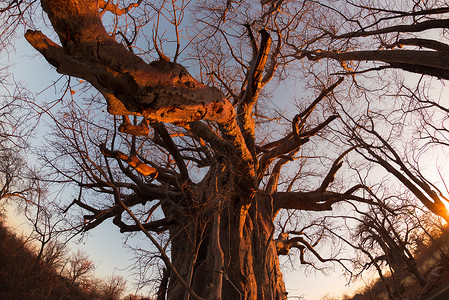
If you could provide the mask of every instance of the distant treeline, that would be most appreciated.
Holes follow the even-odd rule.
[[[105,280],[94,278],[91,273],[93,269],[93,263],[83,254],[79,252],[71,256],[67,256],[65,246],[55,243],[46,247],[47,251],[41,252],[33,248],[32,243],[23,237],[19,237],[5,226],[4,220],[0,220],[0,299],[28,299],[62,299],[66,300],[77,299],[120,300],[118,299],[135,300],[149,299],[134,295],[123,296],[126,290],[126,281],[121,277],[113,276]]]

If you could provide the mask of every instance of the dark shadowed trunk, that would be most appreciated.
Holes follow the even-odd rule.
[[[186,211],[185,219],[179,219],[177,224],[170,227],[170,234],[172,238],[171,254],[173,263],[198,296],[211,300],[216,287],[214,280],[218,272],[222,274],[222,291],[220,295],[222,299],[286,299],[286,294],[282,274],[279,267],[279,261],[275,243],[273,239],[274,229],[273,221],[274,215],[272,199],[267,195],[259,191],[252,200],[238,197],[238,193],[232,187],[232,183],[222,175],[218,176],[212,176],[202,182],[209,185],[201,190],[196,197],[192,198],[192,209]],[[167,292],[168,299],[185,299],[188,293],[176,277],[172,276]],[[219,240],[219,247],[223,254],[222,269],[216,270],[217,262],[222,259],[216,255],[218,244],[213,242]],[[213,229],[217,214],[220,218],[218,235]],[[214,203],[221,203],[219,210]]]

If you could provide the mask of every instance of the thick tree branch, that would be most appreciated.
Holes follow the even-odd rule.
[[[174,220],[171,218],[164,218],[162,219],[146,223],[142,223],[142,225],[146,230],[155,232],[159,234],[167,230],[168,230],[168,225],[173,224]],[[118,215],[113,219],[113,223],[119,227],[121,233],[128,232],[134,232],[141,231],[140,226],[134,225],[129,225],[125,223],[121,220],[120,215]]]
[[[189,131],[201,138],[205,141],[209,143],[212,147],[218,153],[225,151],[227,153],[232,152],[232,146],[229,142],[224,139],[214,131],[206,124],[200,121],[195,121],[184,125],[184,128]]]
[[[121,125],[119,126],[118,131],[124,133],[129,134],[135,136],[148,136],[149,132],[149,125],[145,118],[137,125],[133,125],[130,121],[128,115],[123,115],[123,121]]]
[[[257,100],[262,87],[263,71],[264,71],[271,45],[271,38],[268,32],[264,29],[260,31],[261,37],[260,45],[252,60],[250,69],[247,75],[247,85],[242,99],[237,108],[237,113],[238,123],[242,131],[247,146],[253,154],[254,159],[255,157],[255,125],[253,117],[253,108]]]
[[[295,150],[290,153],[285,157],[280,158],[276,163],[271,172],[265,191],[270,195],[276,192],[277,190],[279,177],[283,166],[287,163],[294,160],[294,156],[297,152],[299,150]]]
[[[336,172],[340,169],[343,163],[341,161],[348,153],[352,151],[355,147],[352,147],[342,153],[334,162],[328,173],[324,179],[320,187],[320,191],[325,191],[333,181],[334,181]]]
[[[422,48],[426,48],[435,50],[440,51],[449,51],[449,45],[435,40],[419,38],[411,38],[407,39],[401,39],[394,43],[390,45],[388,44],[383,45],[388,48],[392,48],[397,47],[401,48],[404,46],[414,46]]]
[[[290,137],[289,139],[284,141],[284,143],[279,145],[278,147],[271,150],[263,154],[259,160],[258,177],[259,183],[264,176],[266,171],[271,163],[277,158],[291,152],[298,151],[301,146],[309,141],[309,138],[298,138],[293,135],[289,135]]]
[[[297,54],[297,58],[307,57],[308,59],[316,61],[325,58],[334,59],[341,62],[346,61],[378,61],[388,63],[391,67],[400,68],[411,72],[439,77],[445,79],[449,79],[449,65],[446,63],[449,56],[449,52],[443,51],[428,51],[406,50],[374,50],[372,51],[352,51],[346,52],[324,51],[305,51]]]
[[[343,201],[352,200],[368,203],[372,201],[352,194],[364,186],[358,185],[350,189],[344,193],[340,193],[329,191],[322,191],[319,189],[309,192],[278,192],[273,195],[274,205],[274,209],[276,212],[282,209],[294,209],[314,211],[322,211],[331,210],[333,204]]]
[[[399,25],[368,31],[363,30],[359,31],[351,32],[339,35],[331,35],[332,38],[338,39],[358,37],[366,37],[376,35],[389,33],[404,32],[420,32],[431,29],[438,28],[449,28],[449,19],[438,19],[436,20],[427,20],[419,23],[404,25]]]
[[[155,120],[163,122],[188,122],[203,119],[220,122],[234,122],[234,111],[231,104],[219,90],[205,86],[197,81],[180,65],[174,63],[158,61],[148,64],[127,50],[106,34],[92,38],[96,41],[74,41],[79,43],[75,49],[72,40],[61,42],[67,44],[64,48],[57,45],[39,31],[27,31],[26,36],[29,43],[45,57],[47,61],[55,67],[59,73],[82,78],[89,82],[104,95],[108,103],[108,111],[112,114],[123,115],[132,114],[141,115],[150,120]]]

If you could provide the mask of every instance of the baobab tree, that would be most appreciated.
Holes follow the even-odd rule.
[[[95,166],[100,173],[96,176],[91,172],[85,175],[90,182],[79,182],[79,186],[97,188],[114,196],[114,206],[100,209],[79,199],[74,202],[91,213],[88,229],[109,218],[124,232],[142,230],[158,247],[164,261],[171,270],[171,276],[167,292],[168,298],[178,299],[188,292],[193,297],[222,298],[286,298],[285,289],[280,271],[274,235],[273,220],[280,209],[327,210],[337,201],[364,199],[354,195],[359,185],[341,193],[327,190],[341,164],[336,160],[317,189],[309,192],[277,191],[277,184],[282,166],[292,160],[301,147],[336,118],[332,114],[315,126],[309,126],[306,122],[317,105],[341,80],[324,90],[315,101],[311,101],[294,119],[290,132],[285,137],[260,145],[256,144],[254,109],[262,88],[273,77],[279,52],[271,49],[272,39],[267,30],[260,30],[260,38],[256,38],[249,27],[248,32],[254,48],[235,108],[226,95],[215,87],[205,85],[194,78],[180,64],[168,61],[161,53],[159,61],[147,63],[114,39],[105,29],[101,21],[100,10],[118,14],[125,12],[110,3],[87,1],[82,3],[66,1],[42,1],[42,5],[59,37],[61,45],[56,44],[39,31],[27,31],[26,38],[60,73],[84,79],[93,85],[107,100],[109,113],[124,116],[119,131],[135,135],[146,134],[148,125],[154,130],[153,144],[160,148],[170,161],[165,167],[152,161],[148,152],[142,156],[134,138],[127,153],[115,149],[114,138],[98,145],[106,164],[113,160],[132,182],[121,182],[112,177],[112,173]],[[156,203],[163,210],[163,218],[143,223],[131,209],[138,204]],[[171,259],[150,233],[169,230]],[[192,162],[209,169],[197,184],[190,177],[188,165]],[[178,145],[164,123],[171,123],[181,127],[184,137]],[[145,118],[137,125],[129,122],[128,114]],[[134,224],[125,223],[122,216],[125,212],[133,218]],[[267,182],[262,182],[271,164],[275,165]],[[89,164],[86,157],[78,163]]]
[[[301,168],[286,183],[282,171],[304,158],[304,148],[317,142],[331,124],[339,120],[333,109],[324,109],[327,99],[344,79],[326,76],[327,80],[318,77],[314,86],[315,97],[301,102],[280,132],[267,133],[260,129],[280,121],[260,114],[269,84],[281,80],[292,71],[288,67],[305,58],[312,60],[330,58],[338,61],[357,60],[357,56],[343,57],[350,47],[340,49],[345,53],[309,50],[329,37],[334,40],[345,38],[328,30],[318,35],[326,26],[333,27],[328,16],[336,10],[315,2],[264,1],[260,3],[228,2],[197,5],[192,13],[198,24],[194,35],[181,30],[180,23],[187,11],[185,2],[151,3],[146,1],[124,2],[89,0],[41,0],[41,5],[59,41],[53,40],[39,30],[27,30],[25,38],[61,74],[78,78],[94,87],[102,96],[90,99],[90,111],[75,108],[65,111],[62,120],[55,116],[58,138],[52,141],[53,149],[72,161],[70,168],[48,156],[47,162],[62,176],[79,186],[79,196],[71,203],[87,211],[85,230],[89,230],[109,219],[124,232],[141,232],[153,242],[167,268],[168,286],[159,293],[170,299],[192,298],[197,299],[286,299],[286,293],[279,265],[279,255],[283,253],[282,239],[275,240],[274,220],[279,212],[286,209],[317,211],[331,210],[336,203],[348,201],[371,202],[368,187],[348,181],[339,191],[332,188],[343,159],[354,147],[340,149],[328,161],[317,182],[305,190],[294,185],[301,176]],[[197,76],[191,75],[186,67],[178,63],[185,49],[181,47],[182,36],[189,36],[188,46],[194,47],[189,59],[199,58]],[[169,55],[165,36],[159,30],[164,18],[174,29],[174,55]],[[102,123],[89,115],[100,110],[97,99],[104,99],[114,120]],[[108,202],[97,203],[89,190],[110,197]],[[150,43],[156,60],[150,62],[152,56],[142,49],[144,42]],[[154,233],[168,235],[165,246],[156,238]],[[145,36],[145,31],[153,24],[153,37]],[[411,69],[391,62],[392,67]],[[122,121],[116,128],[117,115]],[[295,246],[299,247],[300,239],[295,239]]]

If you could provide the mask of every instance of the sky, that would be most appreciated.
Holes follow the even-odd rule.
[[[87,253],[96,266],[95,275],[99,277],[105,277],[113,275],[118,275],[129,279],[128,287],[130,287],[132,270],[130,268],[133,261],[133,255],[127,247],[123,246],[124,240],[118,229],[109,221],[108,221],[93,230],[84,238],[80,241],[75,237],[70,245],[73,252],[81,250]],[[9,64],[16,80],[21,82],[33,93],[40,92],[37,101],[50,101],[59,97],[52,88],[46,89],[52,82],[57,80],[61,76],[25,41],[24,37],[19,37],[15,43],[16,51],[10,53],[9,62],[7,56],[3,52],[0,61],[2,65]],[[339,268],[325,276],[320,272],[309,271],[305,276],[304,267],[299,266],[296,271],[287,270],[284,274],[284,278],[289,295],[289,299],[303,299],[318,300],[325,295],[337,296],[346,293],[350,293],[355,289],[354,285],[346,286],[346,280],[341,274]],[[13,227],[26,232],[27,230],[20,212],[9,210],[8,217]],[[46,133],[43,127],[36,135],[36,139],[32,142],[37,145],[45,143],[41,137]],[[277,108],[282,108],[279,104],[272,104]],[[70,195],[65,196],[70,199]]]

